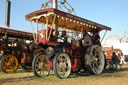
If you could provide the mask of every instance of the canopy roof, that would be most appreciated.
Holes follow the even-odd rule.
[[[10,28],[11,27],[6,27],[0,26],[0,35],[3,36],[7,33],[8,36],[11,37],[19,38],[26,39],[33,39],[33,34],[30,32],[23,31]]]
[[[74,15],[67,13],[61,11],[53,8],[50,8],[46,9],[42,9],[31,13],[25,16],[27,18],[25,19],[32,22],[36,22],[42,24],[46,24],[46,17],[48,17],[48,25],[52,25],[52,23],[54,19],[54,17],[56,17],[55,22],[55,24],[59,27],[63,29],[66,29],[71,30],[77,32],[82,32],[86,30],[88,32],[93,32],[93,30],[97,29],[98,31],[105,30],[111,30],[111,28],[97,23],[95,22],[89,21],[91,20],[84,19]]]

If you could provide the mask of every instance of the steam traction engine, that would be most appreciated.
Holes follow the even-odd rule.
[[[34,34],[33,22],[36,23],[36,27],[37,27],[36,31],[36,35],[33,35],[34,39],[34,42],[44,50],[44,52],[40,53],[35,56],[32,64],[32,68],[35,75],[39,77],[44,77],[48,75],[50,71],[50,69],[53,69],[56,76],[60,78],[67,78],[70,74],[71,72],[76,71],[74,72],[79,72],[81,69],[86,70],[91,73],[94,74],[101,74],[104,68],[105,58],[101,47],[100,44],[96,43],[95,44],[94,38],[96,37],[89,35],[91,34],[102,31],[103,30],[110,30],[112,29],[108,27],[82,18],[66,13],[53,8],[47,8],[49,9],[44,9],[33,12],[27,15],[26,16],[26,20],[30,21],[32,28]],[[41,28],[40,32],[39,30],[39,25]],[[78,36],[79,38],[79,39],[77,38]]]
[[[7,73],[14,72],[18,69],[19,63],[24,70],[29,70],[31,69],[32,61],[32,55],[38,51],[34,50],[35,46],[33,42],[33,37],[32,33],[18,30],[13,29],[9,27],[2,27],[1,25],[0,30],[0,66],[2,71]]]

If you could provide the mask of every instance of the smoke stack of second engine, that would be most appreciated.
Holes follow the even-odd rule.
[[[10,17],[11,5],[11,1],[7,0],[6,1],[6,9],[5,22],[5,26],[10,27]]]

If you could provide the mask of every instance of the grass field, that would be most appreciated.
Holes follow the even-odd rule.
[[[25,72],[21,70],[19,70],[15,73],[11,73],[5,74],[7,73],[0,72],[0,85],[128,85],[128,65],[123,65],[122,69],[119,71],[107,71],[100,75],[89,75],[79,76],[71,75],[69,78],[65,79],[60,79],[56,78],[56,76],[52,74],[47,77],[43,78],[41,78],[35,77],[33,73],[31,72]]]

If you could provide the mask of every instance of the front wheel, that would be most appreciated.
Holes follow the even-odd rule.
[[[6,73],[10,73],[15,72],[18,68],[19,63],[17,58],[15,56],[8,54],[6,55],[4,55],[1,60],[0,64],[1,68],[2,71]]]
[[[36,56],[35,56],[32,63],[32,70],[34,74],[38,77],[44,77],[48,76],[50,72],[50,68],[48,56],[44,54],[40,54]]]
[[[71,71],[71,62],[69,56],[65,53],[59,53],[54,57],[53,64],[53,68],[54,72],[57,77],[62,79],[66,78],[70,75]]]
[[[94,45],[88,48],[86,53],[85,56],[85,67],[88,69],[89,73],[96,74],[94,75],[101,74],[103,72],[105,63],[104,54],[101,47],[97,45]]]

